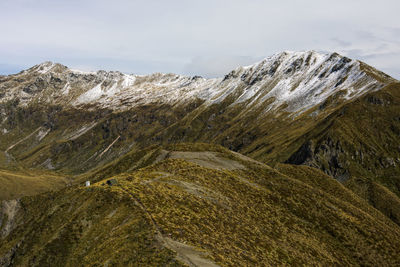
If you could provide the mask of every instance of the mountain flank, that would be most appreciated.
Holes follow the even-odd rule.
[[[0,77],[0,197],[2,207],[0,215],[0,265],[8,266],[87,265],[126,265],[138,263],[143,266],[181,266],[308,265],[369,265],[399,266],[400,200],[400,82],[362,62],[333,53],[285,51],[269,57],[253,65],[237,68],[223,77],[211,79],[170,74],[133,75],[113,71],[81,72],[56,63],[45,62],[17,74]],[[91,187],[83,187],[85,181],[91,181]]]

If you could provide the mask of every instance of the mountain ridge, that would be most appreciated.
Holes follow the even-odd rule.
[[[15,75],[20,76],[39,73],[39,77],[31,85],[14,91],[14,95],[10,92],[3,92],[2,102],[18,97],[22,103],[32,101],[32,96],[37,102],[49,103],[53,102],[76,107],[90,105],[118,110],[129,108],[133,105],[141,105],[160,102],[175,105],[185,101],[192,101],[197,98],[203,100],[206,104],[211,105],[216,102],[220,102],[230,95],[238,93],[236,104],[252,100],[249,104],[262,103],[273,100],[268,109],[276,110],[280,105],[287,104],[286,110],[290,112],[302,112],[322,102],[332,95],[342,92],[344,100],[349,100],[370,91],[379,90],[384,84],[396,80],[377,72],[373,74],[381,79],[374,79],[361,69],[361,63],[333,53],[320,54],[314,51],[305,52],[286,52],[278,53],[252,65],[237,68],[221,78],[206,79],[198,76],[191,77],[174,74],[167,74],[157,73],[146,75],[132,75],[114,71],[83,72],[69,69],[59,63],[45,62]],[[54,82],[54,90],[46,92],[35,92],[37,85]],[[371,72],[372,67],[363,68]],[[82,79],[87,85],[81,85]]]
[[[0,194],[0,265],[45,265],[110,264],[139,262],[143,265],[196,266],[195,262],[226,266],[295,264],[354,265],[399,265],[400,200],[400,83],[370,66],[341,56],[335,53],[322,55],[311,52],[282,52],[250,66],[237,68],[223,77],[209,80],[199,77],[185,77],[173,74],[128,75],[117,72],[83,72],[47,62],[15,75],[0,77],[0,189],[7,193]],[[84,181],[91,181],[93,186],[83,187]]]
[[[109,121],[122,119],[111,134],[106,132],[97,140],[96,144],[110,143],[103,148],[102,158],[107,158],[107,148],[111,143],[114,150],[124,143],[130,149],[135,141],[141,148],[159,142],[199,141],[217,143],[269,163],[289,161],[296,163],[290,158],[300,146],[305,134],[322,123],[345,106],[369,94],[377,92],[396,81],[371,67],[334,53],[324,54],[309,52],[282,52],[247,67],[240,67],[204,86],[195,86],[208,79],[193,77],[183,77],[173,74],[155,74],[133,77],[117,72],[76,73],[63,66],[48,62],[37,65],[17,76],[8,76],[0,82],[0,111],[3,116],[1,127],[2,139],[9,144],[2,145],[7,157],[16,152],[24,160],[40,154],[49,155],[50,151],[59,150],[60,142],[67,146],[96,131],[109,131]],[[51,157],[42,157],[29,164],[33,167],[42,161],[39,165],[52,169],[57,167],[50,163]],[[354,89],[349,89],[345,80],[326,78],[330,76],[337,78],[351,73],[360,79],[350,83]],[[24,143],[34,140],[32,152],[21,154]],[[277,155],[272,151],[283,145],[288,148]],[[372,104],[382,102],[379,97],[371,97]],[[23,121],[23,116],[32,117],[30,125]],[[95,159],[85,155],[82,162],[89,162]],[[67,126],[70,120],[76,120],[78,124]],[[275,93],[282,89],[283,100]],[[136,125],[137,133],[130,129],[131,124]],[[92,101],[79,103],[85,97]],[[349,91],[353,91],[354,95],[348,99]],[[298,81],[291,86],[287,81]],[[315,84],[313,80],[323,80]],[[43,149],[51,149],[43,154]],[[148,130],[142,127],[149,124]],[[126,153],[124,148],[120,153]]]
[[[400,227],[342,185],[316,169],[282,164],[277,170],[219,146],[187,143],[158,148],[159,154],[139,169],[116,172],[106,179],[100,178],[89,187],[76,185],[54,192],[2,203],[9,218],[0,213],[0,221],[5,220],[7,228],[0,237],[0,264],[40,266],[56,264],[65,266],[100,264],[139,264],[145,266],[163,265],[170,266],[226,266],[291,264],[358,265],[397,265],[400,260],[398,251]]]

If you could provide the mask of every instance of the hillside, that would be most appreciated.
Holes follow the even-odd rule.
[[[400,184],[400,82],[364,63],[337,54],[308,51],[278,53],[252,65],[238,68],[221,78],[209,79],[171,74],[134,75],[111,71],[85,72],[71,69],[58,63],[45,62],[17,74],[0,77],[0,200],[3,206],[0,216],[2,241],[0,247],[0,265],[46,265],[107,264],[140,262],[144,265],[234,266],[292,264],[399,266]],[[85,189],[82,184],[88,180],[95,184]],[[109,187],[105,182],[114,178],[117,183]]]
[[[219,147],[187,144],[162,149],[164,158],[160,157],[153,164],[135,171],[118,173],[112,177],[117,183],[110,186],[102,179],[89,188],[76,186],[53,193],[30,197],[25,197],[18,201],[8,231],[2,230],[3,240],[0,250],[2,257],[0,262],[18,265],[41,266],[51,264],[74,266],[78,264],[120,264],[139,263],[143,266],[165,265],[174,266],[185,264],[192,266],[230,266],[292,264],[353,265],[396,265],[400,263],[399,242],[400,228],[356,195],[328,176],[312,168],[281,165],[278,171],[248,158]]]
[[[118,157],[137,147],[141,149],[151,144],[187,142],[199,142],[216,143],[269,163],[286,161],[299,147],[299,140],[313,130],[324,130],[324,121],[342,106],[350,103],[366,94],[376,92],[395,80],[362,63],[341,56],[335,53],[325,54],[310,52],[286,52],[277,54],[251,66],[238,68],[221,79],[204,79],[200,77],[187,77],[170,74],[157,74],[142,76],[100,71],[93,73],[87,73],[69,69],[63,65],[47,62],[15,75],[3,77],[0,83],[0,108],[4,118],[1,124],[2,134],[0,141],[1,149],[30,167],[41,167],[79,173]],[[107,149],[112,143],[112,149]]]

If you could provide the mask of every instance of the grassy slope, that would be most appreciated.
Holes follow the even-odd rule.
[[[16,244],[21,243],[16,249],[15,263],[41,265],[59,260],[71,266],[78,262],[88,264],[115,262],[126,264],[140,261],[145,265],[160,263],[177,264],[171,251],[162,247],[157,236],[157,230],[163,236],[192,246],[204,252],[205,257],[223,266],[295,264],[322,265],[400,265],[400,228],[387,218],[338,182],[313,168],[279,164],[278,171],[220,147],[203,144],[182,144],[163,148],[176,155],[185,155],[185,159],[166,157],[162,160],[134,171],[126,171],[115,164],[108,167],[108,172],[118,181],[118,185],[110,187],[101,180],[90,188],[74,187],[50,194],[22,198],[21,205],[27,211],[18,213],[19,226],[0,245],[1,256]],[[206,156],[211,153],[224,163],[237,162],[233,165],[246,167],[228,170],[214,167],[207,169]],[[193,156],[193,150],[204,156],[200,164],[194,164],[201,156]]]
[[[400,132],[400,108],[399,84],[394,83],[378,92],[371,93],[348,104],[336,103],[336,98],[332,97],[320,106],[294,118],[288,117],[284,112],[265,114],[266,118],[259,120],[262,108],[249,110],[230,106],[235,97],[229,97],[222,103],[208,107],[195,102],[192,106],[173,107],[150,105],[125,112],[115,113],[104,111],[96,113],[72,110],[60,111],[55,107],[50,108],[48,118],[43,118],[42,110],[32,107],[30,111],[16,110],[16,117],[30,116],[32,123],[22,130],[17,127],[9,133],[10,143],[15,143],[42,125],[52,124],[52,131],[42,141],[28,140],[13,148],[10,152],[21,162],[30,167],[42,167],[48,158],[56,168],[66,173],[74,175],[87,172],[91,173],[99,167],[112,165],[119,161],[118,169],[128,165],[131,170],[148,164],[140,157],[151,158],[151,154],[143,154],[143,148],[152,144],[167,144],[183,142],[210,142],[217,143],[272,165],[287,161],[291,163],[310,165],[344,181],[351,177],[346,183],[350,188],[392,218],[400,218],[398,211],[384,205],[384,200],[388,198],[395,202],[400,193],[400,172],[398,167],[400,155],[397,149],[400,145],[398,136]],[[77,130],[95,120],[99,123],[75,140],[66,140],[59,137]],[[370,181],[389,189],[395,196],[384,194],[379,201],[379,195]],[[99,156],[118,136],[122,136],[106,154]],[[305,155],[301,154],[307,144],[310,144],[310,152]],[[103,172],[98,175],[105,178],[109,173]],[[126,159],[124,164],[120,163],[121,156]],[[70,120],[76,122],[76,126],[69,124]],[[295,154],[297,161],[290,160]],[[137,162],[138,166],[133,166],[132,162]]]
[[[119,194],[95,187],[87,189],[75,187],[48,194],[22,198],[20,202],[21,210],[17,215],[16,222],[21,224],[6,239],[1,241],[0,252],[0,263],[4,264],[8,261],[4,257],[7,251],[14,249],[14,254],[11,262],[13,266],[67,266],[98,265],[103,264],[125,266],[130,263],[137,263],[143,266],[180,266],[174,258],[175,256],[173,252],[162,247],[154,235],[154,231],[142,210],[135,205],[127,195]]]
[[[0,200],[9,199],[16,199],[25,196],[33,195],[47,191],[60,189],[64,187],[69,183],[69,179],[63,176],[55,174],[50,172],[30,170],[28,171],[17,171],[1,170],[0,168]]]
[[[183,142],[199,142],[216,143],[272,165],[283,162],[309,165],[321,169],[326,173],[339,179],[349,188],[400,225],[400,211],[398,207],[400,192],[400,138],[400,83],[393,83],[378,92],[374,92],[346,104],[337,101],[338,97],[332,97],[319,106],[297,117],[291,117],[282,110],[263,115],[262,111],[265,107],[246,109],[246,102],[241,106],[230,106],[235,99],[234,95],[227,97],[223,102],[210,106],[203,105],[201,101],[183,106],[171,106],[150,105],[136,108],[129,111],[113,113],[109,111],[63,110],[57,106],[45,108],[33,105],[24,109],[13,103],[6,103],[4,108],[9,119],[2,125],[10,131],[0,137],[0,147],[3,151],[28,136],[41,126],[52,131],[41,141],[34,135],[12,148],[9,152],[20,163],[30,168],[46,168],[48,162],[58,170],[69,175],[78,175],[76,179],[80,181],[87,178],[102,179],[114,174],[116,168],[121,172],[140,168],[151,163],[160,151],[155,148],[145,152],[144,148],[156,144],[171,144]],[[7,191],[7,198],[15,196],[28,179],[24,178],[3,180],[1,191]],[[36,185],[22,194],[30,194],[59,185],[42,179]],[[93,122],[98,122],[93,128],[75,139],[67,138]],[[118,136],[122,136],[107,153],[101,154]],[[2,168],[10,167],[1,153],[0,160]],[[20,168],[12,165],[13,170]],[[19,181],[11,185],[11,181]]]
[[[371,204],[379,209],[399,224],[400,213],[397,207],[400,202],[400,173],[399,164],[400,154],[399,150],[400,144],[400,83],[394,83],[377,92],[371,93],[340,108],[329,116],[317,127],[306,134],[306,138],[299,138],[298,145],[299,149],[288,161],[293,163],[310,165],[321,169],[333,176],[342,177],[345,185]],[[321,133],[318,129],[326,129]]]

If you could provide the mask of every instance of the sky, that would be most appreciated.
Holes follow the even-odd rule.
[[[314,50],[324,52],[337,52],[348,57],[361,60],[387,73],[395,78],[400,79],[400,20],[398,16],[400,5],[400,0],[301,0],[282,0],[278,1],[260,0],[203,0],[199,1],[187,0],[67,0],[0,0],[0,75],[14,73],[45,61],[58,62],[71,68],[85,70],[118,70],[126,73],[145,74],[157,72],[218,77],[241,65],[249,65],[275,53],[286,51],[299,51]]]

